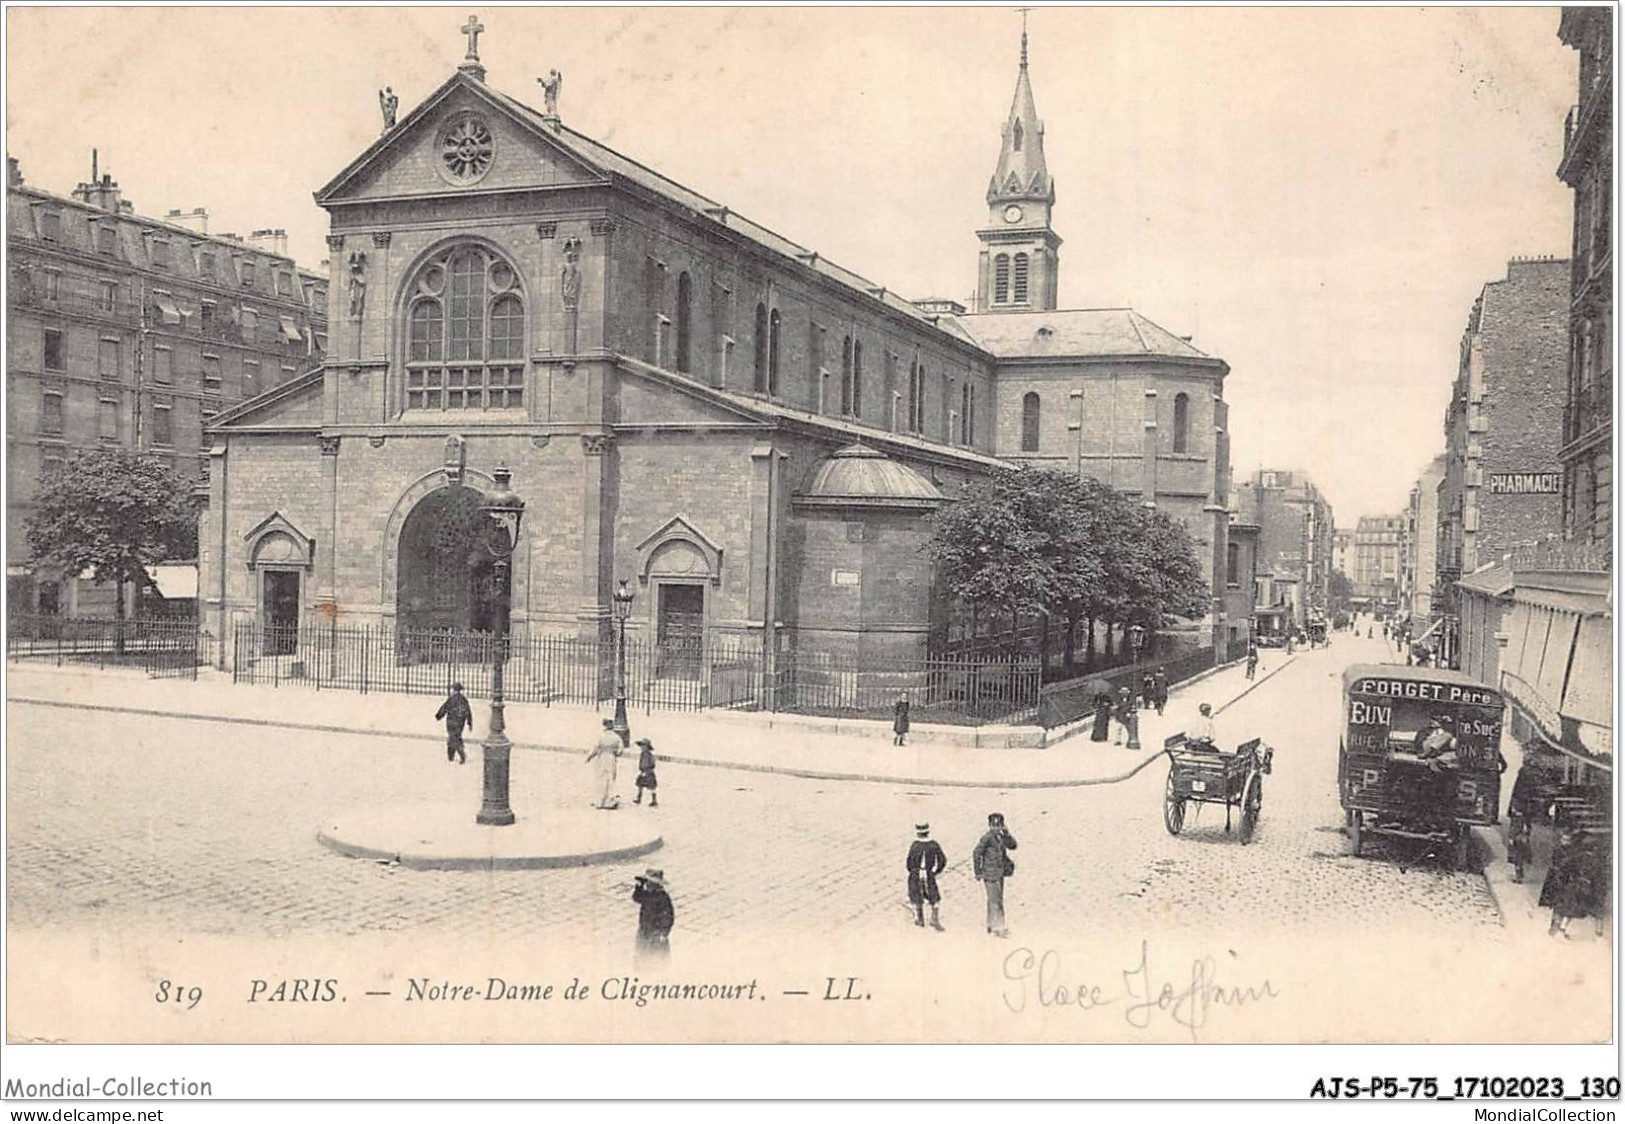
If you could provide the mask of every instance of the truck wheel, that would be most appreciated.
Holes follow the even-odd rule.
[[[1353,857],[1359,857],[1364,840],[1364,832],[1362,816],[1359,811],[1352,810],[1348,811],[1348,854]]]

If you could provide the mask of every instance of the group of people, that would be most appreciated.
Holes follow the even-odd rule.
[[[1015,865],[1008,853],[1018,847],[1000,812],[988,815],[988,826],[972,853],[973,877],[983,885],[986,896],[986,932],[1001,939],[1009,936],[1003,896],[1004,881],[1015,873]],[[916,837],[906,854],[907,898],[913,909],[916,926],[925,927],[925,909],[929,905],[931,929],[943,931],[939,909],[941,896],[938,878],[948,866],[946,855],[940,844],[931,838],[929,823],[918,823],[915,827]]]
[[[611,719],[603,719],[601,733],[585,760],[594,767],[595,808],[612,811],[620,806],[620,798],[616,790],[619,759],[627,746]],[[447,761],[463,764],[467,759],[463,736],[465,728],[472,733],[473,725],[472,710],[460,682],[454,682],[447,697],[435,714],[435,719],[445,721]],[[635,743],[639,750],[638,771],[634,784],[637,793],[633,803],[641,805],[645,791],[650,796],[649,807],[658,807],[657,759],[650,738],[640,738]]]

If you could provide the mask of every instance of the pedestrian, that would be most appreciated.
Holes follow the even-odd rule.
[[[1548,935],[1562,935],[1567,939],[1569,920],[1596,912],[1600,897],[1595,884],[1598,865],[1589,848],[1582,845],[1580,835],[1566,828],[1561,834],[1539,897],[1539,905],[1553,910]]]
[[[1114,703],[1114,698],[1109,687],[1104,681],[1100,681],[1093,698],[1093,723],[1090,737],[1093,742],[1107,742]]]
[[[1128,686],[1119,688],[1114,704],[1112,716],[1116,723],[1113,741],[1113,745],[1122,745],[1128,730],[1128,717],[1134,704],[1134,695]]]
[[[643,792],[647,790],[651,798],[650,808],[658,807],[656,767],[656,759],[650,739],[641,737],[636,743],[640,750],[638,765],[638,773],[635,783],[637,793],[633,803],[641,805]]]
[[[598,790],[597,808],[601,810],[613,810],[619,806],[619,798],[614,791],[617,774],[618,759],[623,747],[622,738],[614,731],[612,719],[605,719],[602,724],[603,729],[594,747],[585,758],[590,765],[596,761],[596,786]]]
[[[1016,839],[1007,831],[1003,814],[993,813],[988,816],[988,829],[980,839],[973,853],[973,875],[984,884],[987,898],[987,933],[1002,938],[1009,936],[1003,898],[1003,886],[1005,879],[1013,875],[1016,866],[1006,853],[1017,848]]]
[[[916,838],[911,845],[906,859],[908,899],[914,910],[916,926],[924,926],[924,905],[929,904],[931,913],[930,926],[937,931],[943,931],[939,916],[940,894],[936,878],[947,866],[944,850],[936,841],[930,839],[929,823],[919,823],[915,825]]]
[[[1140,688],[1140,708],[1149,709],[1155,706],[1155,682],[1154,677],[1151,673],[1147,673],[1143,676]]]
[[[1157,714],[1161,717],[1168,702],[1169,690],[1169,684],[1166,671],[1162,668],[1158,668],[1154,676],[1154,706]]]
[[[447,737],[447,762],[467,763],[463,740],[463,730],[466,725],[472,733],[473,718],[471,708],[463,693],[463,688],[460,683],[454,682],[446,699],[435,713],[435,720],[444,719]]]
[[[649,867],[643,875],[636,877],[632,900],[640,905],[635,958],[638,962],[663,962],[669,958],[669,935],[674,923],[674,908],[664,882],[663,870]]]
[[[1254,680],[1258,668],[1259,660],[1259,654],[1256,647],[1250,647],[1248,651],[1246,665],[1246,680]]]
[[[1119,718],[1122,731],[1126,734],[1127,740],[1126,747],[1131,750],[1137,750],[1141,748],[1138,731],[1138,704],[1137,697],[1133,691],[1126,687],[1120,691],[1119,702],[1120,707]]]
[[[894,704],[894,745],[903,746],[910,727],[910,719],[909,714],[910,704],[907,694],[901,694]]]

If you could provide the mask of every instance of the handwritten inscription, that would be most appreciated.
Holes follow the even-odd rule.
[[[1075,1007],[1083,1012],[1109,1008],[1119,1011],[1130,1026],[1146,1031],[1163,1019],[1184,1028],[1195,1042],[1216,1012],[1259,1005],[1280,996],[1272,980],[1266,979],[1237,984],[1221,979],[1217,958],[1209,956],[1193,959],[1186,974],[1169,981],[1154,970],[1148,942],[1142,941],[1136,965],[1108,974],[1103,981],[1067,981],[1059,953],[1053,949],[1038,953],[1025,947],[1014,950],[1004,959],[1003,974],[1006,981],[1003,997],[1007,1009],[1019,1014],[1034,1006],[1041,1008]]]

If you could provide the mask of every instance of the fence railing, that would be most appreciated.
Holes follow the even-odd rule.
[[[629,706],[647,711],[727,708],[890,719],[898,698],[908,697],[912,720],[972,724],[1036,720],[1040,681],[1038,660],[1020,657],[903,658],[886,662],[844,660],[821,652],[782,652],[770,667],[757,637],[709,634],[667,641],[629,635],[625,642],[625,691]],[[377,692],[443,694],[458,681],[471,696],[488,697],[501,642],[491,633],[415,630],[316,622],[283,628],[240,620],[229,632],[234,682]],[[585,639],[570,635],[520,635],[507,640],[503,694],[513,702],[598,706],[617,697],[618,639]]]
[[[120,666],[144,669],[156,677],[196,677],[198,667],[212,662],[214,639],[200,629],[196,618],[178,617],[85,618],[54,615],[12,615],[6,622],[6,658],[98,667]]]
[[[1138,693],[1146,675],[1162,669],[1171,687],[1216,666],[1216,648],[1204,647],[1166,658],[1152,660],[1087,675],[1063,682],[1045,685],[1038,708],[1038,722],[1047,729],[1072,723],[1096,711],[1100,683],[1104,681],[1114,693],[1124,685]]]

